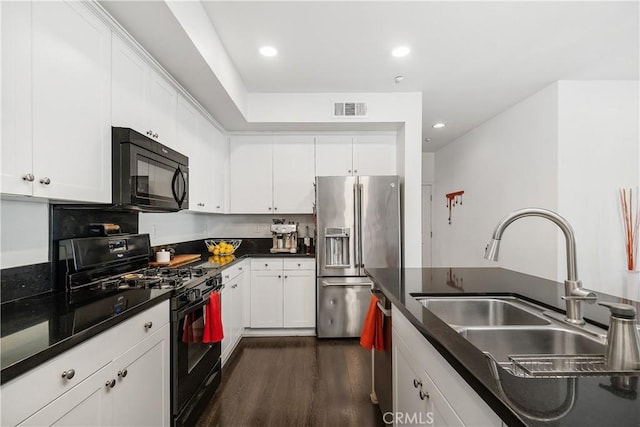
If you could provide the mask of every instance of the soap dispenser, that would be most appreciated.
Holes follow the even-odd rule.
[[[610,318],[605,359],[606,365],[608,369],[617,371],[640,370],[640,339],[636,317],[636,309],[632,306],[627,304],[603,302],[597,303],[610,309]]]

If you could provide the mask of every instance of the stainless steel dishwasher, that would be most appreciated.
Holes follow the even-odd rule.
[[[378,298],[378,307],[382,312],[384,316],[383,325],[384,351],[372,349],[372,391],[370,396],[371,400],[374,404],[378,404],[384,420],[388,418],[383,415],[393,410],[392,359],[392,327],[391,304],[381,291],[374,288],[370,291]]]

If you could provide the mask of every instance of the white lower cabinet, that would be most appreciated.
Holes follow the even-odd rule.
[[[483,426],[502,426],[501,420],[481,399],[426,339],[415,328],[394,305],[392,309],[393,387],[393,414],[385,416],[388,423],[393,419],[393,425],[460,426],[464,425]]]
[[[251,269],[250,324],[252,328],[315,328],[315,260],[296,258],[256,258],[252,260]]]
[[[247,279],[248,275],[247,271],[249,264],[249,260],[245,260],[235,265],[222,271],[222,278],[224,287],[221,293],[222,320],[224,333],[224,337],[221,346],[221,350],[222,364],[224,365],[242,337],[244,329],[244,307],[245,289],[248,285]]]
[[[51,426],[55,425],[74,426],[128,425],[133,426],[168,426],[170,422],[169,350],[170,346],[169,301],[165,301],[137,315],[67,351],[36,368],[1,386],[2,406],[0,426]]]

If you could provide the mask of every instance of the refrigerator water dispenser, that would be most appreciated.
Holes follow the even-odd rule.
[[[349,247],[350,247],[350,228],[339,227],[341,228],[325,228],[325,235],[326,243],[325,247],[326,251],[325,262],[326,260],[325,267],[330,268],[347,268],[351,267]]]

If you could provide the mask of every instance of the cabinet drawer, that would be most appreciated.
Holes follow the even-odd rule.
[[[115,356],[121,354],[151,335],[170,321],[170,314],[169,299],[150,308],[145,311],[130,318],[107,331],[103,334],[104,338],[109,340],[109,346],[113,348],[112,354]]]
[[[255,258],[251,260],[251,271],[265,271],[282,270],[283,266],[283,262],[282,258]]]
[[[296,258],[292,259],[283,259],[283,266],[284,270],[315,270],[315,259],[307,259]]]
[[[102,334],[77,346],[3,385],[1,389],[2,397],[2,418],[0,424],[4,426],[15,425],[22,421],[77,385],[110,362],[113,356],[109,342],[102,339]],[[72,378],[68,378],[70,370],[74,370]]]
[[[248,266],[249,266],[246,260],[236,264],[231,267],[222,270],[221,274],[222,276],[222,283],[225,284],[232,280],[240,274],[246,271]]]

